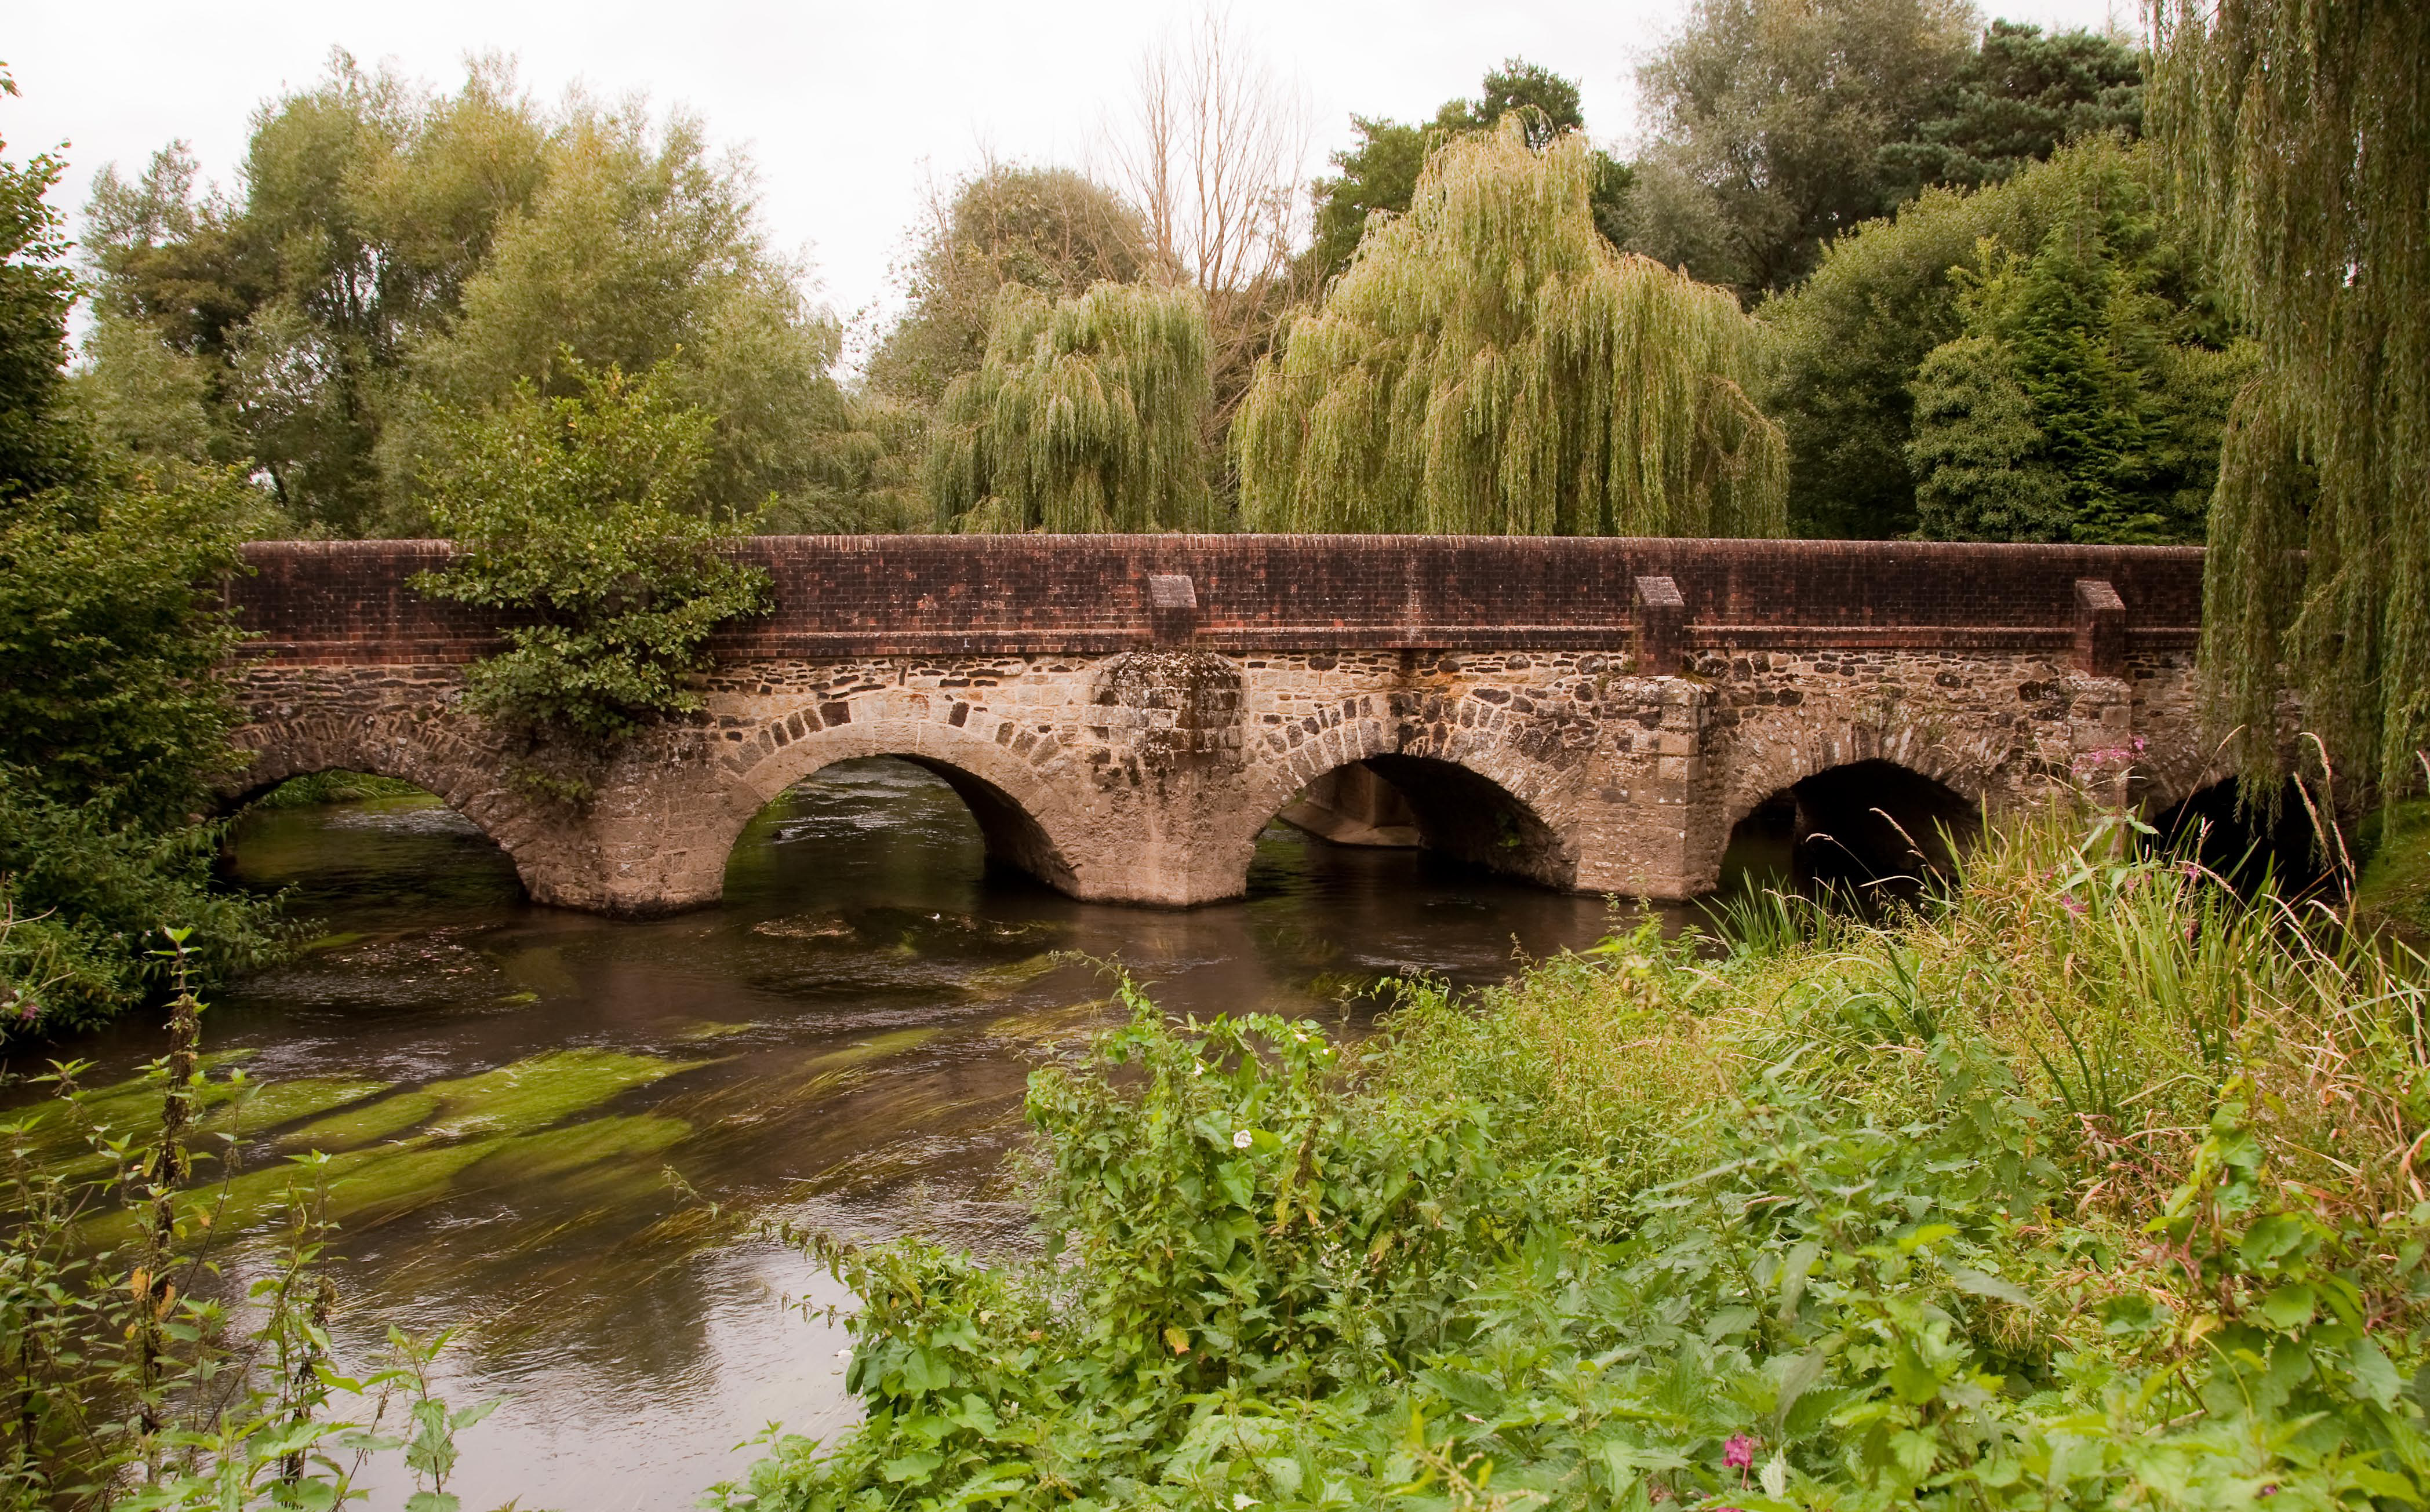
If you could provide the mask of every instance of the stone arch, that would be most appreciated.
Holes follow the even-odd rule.
[[[1771,793],[1732,822],[1727,836],[1732,846],[1778,847],[1795,883],[1866,891],[1888,886],[1895,893],[1911,894],[1931,878],[1956,875],[1959,850],[1980,835],[1982,806],[1943,781],[1887,758],[1872,756],[1822,769]]]
[[[789,711],[771,718],[735,742],[741,750],[722,759],[726,783],[711,806],[704,841],[690,853],[686,872],[669,882],[695,902],[711,902],[723,894],[724,873],[734,847],[753,817],[794,784],[837,761],[883,756],[907,760],[943,780],[972,811],[990,857],[1008,863],[1068,894],[1098,897],[1107,879],[1096,876],[1086,817],[1074,804],[1077,782],[1057,744],[957,702],[916,694],[865,698]]]
[[[506,853],[529,896],[538,903],[591,909],[612,907],[597,885],[596,855],[583,827],[556,804],[512,786],[499,753],[480,747],[440,721],[393,714],[369,715],[315,714],[251,725],[238,732],[237,744],[251,754],[247,765],[220,783],[221,810],[228,812],[290,778],[332,771],[355,772],[413,783],[470,821]]]
[[[1721,834],[1726,835],[1771,798],[1825,772],[1878,761],[1936,783],[1974,805],[1998,806],[2006,796],[2003,778],[2042,780],[2063,777],[2065,773],[2019,773],[2025,761],[2006,721],[1988,722],[1979,729],[1954,728],[1939,719],[1868,718],[1809,701],[1794,714],[1743,723],[1730,741],[1720,787]]]
[[[1247,768],[1240,796],[1213,843],[1238,891],[1243,889],[1257,834],[1304,789],[1326,773],[1362,762],[1408,798],[1424,847],[1560,889],[1576,887],[1579,857],[1574,839],[1543,816],[1556,774],[1496,736],[1493,721],[1422,723],[1396,719],[1375,694],[1352,697],[1297,726],[1298,742],[1277,730]]]

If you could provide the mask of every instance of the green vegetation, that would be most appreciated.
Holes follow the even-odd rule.
[[[665,370],[631,378],[617,369],[590,373],[569,355],[564,362],[580,390],[573,396],[547,396],[527,381],[496,409],[446,416],[448,457],[424,477],[430,509],[458,546],[449,566],[416,579],[422,592],[510,611],[509,650],[477,662],[468,675],[467,706],[530,742],[524,780],[572,801],[588,796],[587,766],[653,721],[692,712],[701,706],[685,675],[707,665],[706,640],[723,621],[766,610],[767,574],[735,561],[702,482],[710,461],[712,420],[668,398]]]
[[[934,1506],[1869,1506],[2351,1505],[2415,1500],[2429,1460],[2413,1371],[2424,1321],[2423,1222],[2408,1155],[2430,1113],[2422,1101],[2422,965],[2339,944],[2168,857],[2121,860],[2113,820],[2075,835],[2059,820],[2005,836],[1969,868],[1960,900],[1877,927],[1772,899],[1745,909],[1726,955],[1653,928],[1544,965],[1473,1004],[1412,984],[1376,1038],[1354,1052],[1307,1024],[1257,1017],[1175,1027],[1134,993],[1132,1023],[1031,1081],[1042,1259],[985,1267],[922,1243],[824,1252],[864,1298],[850,1376],[870,1415],[833,1447],[785,1438],[721,1504],[764,1508]]]
[[[1929,539],[2176,543],[2201,540],[2229,402],[2249,365],[2249,353],[2220,352],[2187,342],[2188,314],[2157,291],[2153,251],[2158,240],[2146,194],[2121,171],[2099,191],[2077,197],[2029,255],[1983,245],[1975,267],[1954,269],[1964,334],[1927,356],[1912,384],[1915,427],[1907,450],[1922,535]]]
[[[2430,948],[2430,798],[2416,797],[2390,804],[2365,822],[2357,838],[2358,858],[2363,864],[2353,893],[2356,915],[2372,923],[2392,926],[2414,948]]]
[[[1831,244],[1809,280],[1764,306],[1760,316],[1773,337],[1765,403],[1789,438],[1792,528],[1801,535],[1884,538],[1923,532],[1947,539],[2106,540],[2197,535],[2233,377],[2245,358],[2222,357],[2233,335],[2159,204],[2150,153],[2095,138],[1980,191],[1936,190]],[[1919,508],[1920,483],[1933,498],[1928,522]],[[1932,407],[1919,429],[1918,401]]]
[[[199,1051],[202,1005],[188,985],[186,935],[170,937],[177,988],[170,1005],[170,1050],[134,1084],[93,1091],[76,1087],[84,1065],[65,1062],[36,1080],[55,1095],[0,1122],[10,1221],[0,1241],[0,1383],[11,1408],[0,1418],[0,1505],[61,1512],[337,1507],[363,1494],[356,1486],[377,1456],[397,1455],[418,1512],[453,1512],[454,1434],[479,1421],[495,1403],[454,1410],[434,1391],[431,1368],[448,1335],[418,1339],[391,1327],[384,1359],[358,1376],[343,1374],[328,1331],[336,1296],[329,1271],[331,1162],[310,1155],[243,1177],[261,1196],[240,1221],[225,1201],[234,1181],[182,1191],[207,1155],[195,1148],[264,1122],[275,1123],[370,1089],[355,1084],[298,1083],[275,1096],[253,1088],[239,1070],[219,1077]],[[236,1231],[258,1219],[274,1230],[235,1306],[213,1294]]]
[[[829,484],[829,439],[847,423],[833,377],[838,327],[803,299],[802,270],[769,249],[758,230],[747,160],[711,151],[699,123],[679,114],[654,127],[637,102],[608,108],[576,95],[549,110],[524,94],[507,64],[477,60],[455,95],[432,94],[386,71],[367,73],[341,52],[321,82],[267,103],[257,113],[238,196],[197,192],[195,161],[180,142],[164,149],[132,183],[107,170],[95,182],[90,237],[100,324],[81,382],[121,441],[143,453],[252,463],[270,477],[290,529],[343,535],[412,534],[426,526],[420,475],[454,437],[446,414],[508,403],[521,381],[562,396],[580,389],[556,360],[565,347],[592,369],[657,370],[670,398],[714,416],[700,487],[722,508],[746,511],[769,497],[808,499]]]
[[[263,907],[208,891],[216,832],[198,823],[217,777],[230,770],[237,709],[217,676],[237,638],[208,584],[241,568],[236,549],[250,490],[231,475],[175,463],[148,469],[101,444],[73,403],[62,369],[72,284],[57,213],[44,199],[61,165],[40,157],[21,169],[0,160],[0,1042],[28,1031],[86,1026],[125,1009],[158,986],[157,928],[170,922],[211,930],[208,967],[219,972],[263,959],[275,947]]]
[[[980,365],[949,384],[934,424],[927,474],[940,527],[974,533],[1203,530],[1217,528],[1203,447],[1211,401],[1206,306],[1195,289],[1107,284],[1053,303],[1017,284],[999,293]]]
[[[2260,375],[2241,394],[2222,456],[2210,537],[2202,656],[2217,717],[2256,796],[2274,790],[2281,773],[2276,709],[2289,673],[2302,693],[2305,723],[2355,778],[2393,798],[2417,789],[2430,740],[2430,241],[2421,233],[2430,191],[2430,34],[2405,8],[2355,1],[2225,0],[2217,5],[2159,4],[2152,127],[2168,151],[2172,195],[2221,275],[2229,305],[2258,344]]]
[[[274,808],[306,807],[322,805],[364,802],[381,799],[422,797],[425,790],[402,780],[346,771],[331,771],[291,778],[254,801],[256,806]]]
[[[1739,388],[1753,374],[1758,331],[1728,296],[1641,259],[1613,254],[1588,211],[1593,156],[1574,133],[1532,148],[1517,120],[1492,132],[1453,138],[1429,160],[1409,215],[1373,227],[1350,270],[1331,285],[1320,308],[1290,326],[1283,354],[1260,372],[1236,424],[1243,523],[1256,529],[1518,534],[1770,535],[1782,531],[1785,483],[1781,437]]]
[[[1445,102],[1432,122],[1422,125],[1355,114],[1350,120],[1358,143],[1330,156],[1340,176],[1316,178],[1309,188],[1314,206],[1313,241],[1306,257],[1312,266],[1310,283],[1320,286],[1348,269],[1372,214],[1405,215],[1412,204],[1425,158],[1447,139],[1461,133],[1494,130],[1506,115],[1519,114],[1529,146],[1540,149],[1562,132],[1586,130],[1577,82],[1516,57],[1485,74],[1479,96]],[[1589,207],[1598,230],[1617,246],[1630,174],[1626,166],[1600,150],[1590,150]]]
[[[1886,144],[1878,155],[1883,167],[1906,179],[1904,200],[1926,185],[1971,187],[2006,180],[2073,141],[2115,135],[2131,141],[2141,132],[2143,86],[2141,58],[2114,37],[2076,29],[2046,35],[2036,25],[1994,20],[1976,48],[1916,126],[1911,140]]]

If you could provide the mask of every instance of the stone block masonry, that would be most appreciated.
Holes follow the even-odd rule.
[[[510,752],[458,707],[463,665],[498,643],[497,619],[413,592],[411,574],[446,559],[444,542],[258,543],[227,592],[255,638],[241,679],[254,759],[230,798],[306,772],[339,768],[391,774],[432,789],[499,839],[537,901],[623,915],[664,912],[715,901],[734,841],[759,807],[832,760],[886,754],[928,767],[968,802],[992,853],[1077,897],[1181,906],[1239,894],[1257,832],[1311,780],[1360,762],[1406,795],[1426,845],[1550,886],[1662,899],[1709,889],[1733,824],[1773,792],[1837,765],[1888,759],[2000,810],[2096,781],[2149,806],[2172,803],[2217,777],[2196,730],[2191,673],[2200,612],[2201,552],[2189,549],[1849,542],[1242,536],[1235,537],[759,538],[740,548],[774,580],[775,612],[722,633],[700,722],[657,729],[617,753],[584,809],[528,795],[508,778]]]

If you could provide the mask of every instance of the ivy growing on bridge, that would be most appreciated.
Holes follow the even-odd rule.
[[[526,380],[494,411],[446,415],[452,443],[424,478],[431,514],[458,547],[450,565],[414,579],[421,592],[506,611],[509,649],[477,662],[468,674],[467,707],[532,745],[521,780],[571,802],[587,799],[591,784],[581,773],[601,756],[657,721],[696,713],[702,703],[686,677],[707,666],[706,640],[722,621],[766,612],[771,601],[767,574],[731,559],[732,529],[703,507],[700,485],[710,449],[712,416],[669,402],[658,390],[659,374],[592,373],[568,354],[560,360],[576,391],[550,396]]]

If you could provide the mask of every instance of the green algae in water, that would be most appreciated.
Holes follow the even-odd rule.
[[[341,1152],[394,1136],[429,1121],[440,1111],[440,1099],[424,1091],[408,1091],[339,1112],[280,1137],[278,1143],[287,1149]]]
[[[1053,952],[1044,952],[1004,965],[979,970],[959,983],[962,992],[981,1001],[991,1001],[1010,995],[1063,964],[1063,957]]]
[[[626,1091],[710,1063],[704,1060],[679,1060],[600,1050],[579,1049],[547,1053],[469,1077],[435,1082],[337,1113],[284,1136],[278,1142],[291,1149],[349,1150],[416,1129],[453,1137],[536,1132]]]

